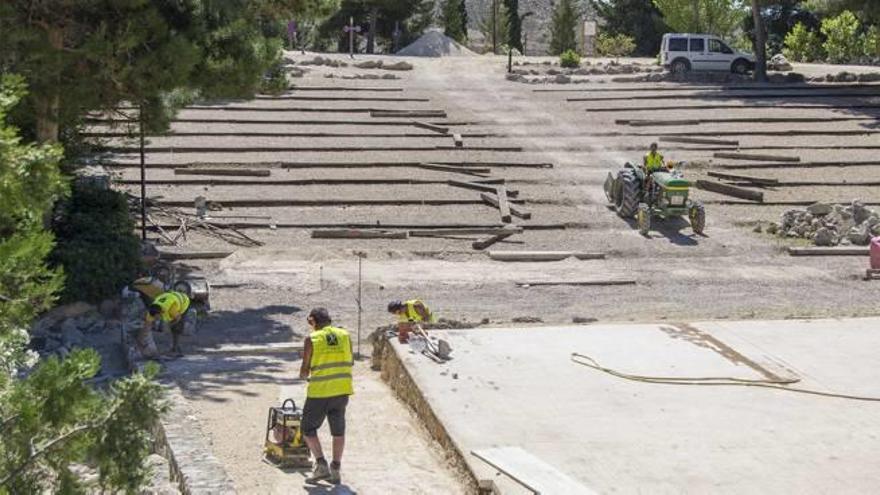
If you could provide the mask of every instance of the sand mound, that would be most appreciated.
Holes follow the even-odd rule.
[[[451,56],[472,56],[476,54],[437,30],[432,30],[427,32],[414,42],[398,51],[395,55],[408,56],[434,57]]]

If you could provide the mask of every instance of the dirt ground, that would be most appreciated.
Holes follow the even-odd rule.
[[[408,59],[416,69],[398,73],[400,80],[347,80],[339,76],[385,71],[307,66],[306,77],[292,79],[292,97],[307,96],[305,100],[262,99],[183,110],[168,136],[148,138],[147,195],[154,200],[190,203],[199,195],[224,207],[211,213],[218,220],[265,225],[243,231],[265,245],[246,249],[191,230],[184,245],[187,249],[235,251],[225,260],[187,262],[211,279],[213,314],[190,345],[193,350],[226,344],[300,341],[305,333],[305,315],[311,306],[326,306],[338,323],[363,336],[390,319],[384,308],[389,300],[422,296],[440,316],[492,326],[528,316],[559,325],[578,317],[609,321],[778,318],[877,315],[880,286],[860,280],[868,261],[860,257],[794,258],[783,252],[793,242],[751,231],[756,221],[775,221],[790,205],[758,205],[697,189],[693,194],[708,206],[708,227],[704,237],[693,234],[686,221],[666,220],[645,238],[609,208],[601,186],[609,171],[640,157],[651,141],[668,134],[738,140],[742,152],[799,157],[802,162],[834,162],[826,167],[730,169],[731,173],[829,185],[787,185],[764,190],[765,202],[859,200],[880,204],[879,187],[851,185],[857,181],[880,181],[877,158],[880,91],[871,86],[857,95],[811,96],[825,92],[812,89],[740,90],[721,99],[713,88],[670,91],[672,83],[614,83],[603,76],[581,85],[529,85],[504,80],[505,59],[479,56],[442,59]],[[302,476],[276,470],[260,462],[260,438],[267,407],[277,402],[280,387],[293,385],[295,362],[263,358],[250,362],[200,361],[197,355],[178,365],[177,382],[192,401],[215,448],[242,493],[289,492],[302,484]],[[361,493],[454,493],[466,489],[408,411],[368,367],[358,365],[345,467],[351,490]],[[498,211],[480,202],[479,192],[446,185],[448,179],[472,180],[476,177],[399,164],[459,162],[491,168],[491,178],[504,179],[533,217],[520,223],[526,231],[490,248],[501,250],[568,250],[606,253],[606,260],[502,264],[471,248],[474,236],[418,237],[403,240],[311,239],[309,225],[352,224],[390,228],[398,226],[500,225]],[[688,178],[703,179],[710,170],[766,163],[712,158],[729,147],[661,142],[666,157],[698,163],[685,169]],[[402,118],[370,117],[369,109],[444,110],[448,118],[417,118],[437,123],[452,122],[452,132],[463,134],[464,148],[454,149],[452,139],[422,128],[400,125]],[[120,187],[137,195],[139,173],[132,140],[108,137],[107,144],[128,148],[109,156]],[[614,122],[641,119],[811,118],[813,122],[726,122],[638,127]],[[208,167],[269,169],[270,177],[177,175],[171,166]],[[635,279],[631,287],[518,286],[515,282]],[[325,200],[409,201],[407,205],[302,206],[294,202]],[[229,206],[240,200],[294,201],[284,206]],[[865,134],[755,135],[796,130],[822,132],[861,131]],[[358,329],[358,253],[362,253],[362,313]],[[807,75],[840,71],[830,67],[798,66]],[[313,58],[312,54],[287,53],[294,62]],[[344,91],[354,88],[400,88],[396,91]],[[390,98],[427,99],[423,101],[385,101]],[[839,166],[862,160],[872,165]],[[431,200],[459,202],[432,206]],[[282,180],[314,183],[270,184]]]

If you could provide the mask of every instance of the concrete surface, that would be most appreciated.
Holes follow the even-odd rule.
[[[433,334],[448,340],[454,349],[452,362],[440,366],[394,342],[395,348],[427,400],[462,452],[499,447],[519,447],[599,493],[870,493],[880,484],[880,431],[876,419],[880,404],[800,394],[763,388],[666,385],[627,381],[571,362],[571,352],[590,355],[606,367],[633,374],[685,377],[723,376],[750,379],[800,377],[797,387],[851,394],[880,396],[880,369],[874,354],[880,342],[880,318],[843,320],[806,320],[680,324],[606,325],[437,331]],[[467,453],[467,462],[477,475],[511,485],[484,462]]]

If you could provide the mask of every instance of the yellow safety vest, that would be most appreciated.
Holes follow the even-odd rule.
[[[421,322],[425,321],[415,308],[415,304],[421,303],[425,309],[429,316],[427,321],[432,323],[435,322],[435,318],[429,307],[422,301],[418,299],[404,301],[404,306],[405,310],[403,314],[399,314],[398,317],[399,322]]]
[[[190,300],[187,295],[179,292],[170,291],[160,295],[151,303],[161,307],[160,320],[167,322],[171,322],[177,319],[186,312],[190,305]]]
[[[663,156],[659,153],[655,153],[649,152],[644,156],[644,162],[646,170],[651,172],[662,169],[664,164],[664,160]]]
[[[313,398],[326,398],[353,394],[352,371],[353,359],[348,331],[328,325],[310,334],[312,349],[310,364],[310,374],[306,397]]]

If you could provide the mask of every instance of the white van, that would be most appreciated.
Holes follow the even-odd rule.
[[[704,71],[728,71],[740,74],[744,74],[755,69],[755,59],[754,55],[738,52],[716,36],[706,34],[668,33],[663,35],[661,46],[661,65],[675,73],[683,73],[691,70]]]

